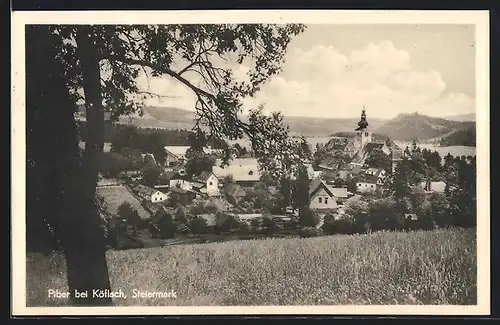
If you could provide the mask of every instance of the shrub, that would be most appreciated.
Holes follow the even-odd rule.
[[[189,224],[190,229],[193,234],[205,234],[209,232],[209,228],[205,219],[197,216],[192,219]]]
[[[319,218],[313,210],[308,207],[303,207],[300,209],[299,216],[300,224],[305,227],[313,227],[317,225],[319,221]]]
[[[270,235],[276,233],[278,230],[278,225],[276,221],[272,217],[266,216],[265,216],[262,221],[262,224],[263,232]]]

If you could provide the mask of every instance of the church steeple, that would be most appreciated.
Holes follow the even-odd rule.
[[[361,114],[361,118],[359,122],[358,121],[358,125],[359,127],[355,130],[358,131],[363,130],[367,128],[368,126],[368,122],[366,120],[366,113],[365,109],[363,109]]]
[[[356,136],[355,145],[356,149],[360,150],[365,147],[366,144],[372,142],[372,133],[367,130],[368,124],[367,120],[366,119],[366,112],[364,108],[363,108],[360,121],[358,123],[358,128],[356,128]]]

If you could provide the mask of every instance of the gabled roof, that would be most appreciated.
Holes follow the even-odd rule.
[[[333,137],[325,144],[325,148],[329,150],[344,150],[348,144],[348,139],[343,137]]]
[[[335,170],[345,167],[346,163],[341,158],[337,157],[333,157],[329,156],[331,157],[327,157],[320,162],[319,167],[322,168],[330,169]]]
[[[136,187],[136,191],[141,195],[149,196],[153,194],[159,190],[152,188],[151,188],[147,186],[141,184]]]
[[[182,178],[182,177],[178,172],[174,171],[167,171],[163,173],[162,179],[169,180],[180,178]]]
[[[165,150],[176,156],[185,156],[186,153],[190,147],[191,146],[164,146]]]
[[[339,197],[344,198],[348,197],[347,189],[345,188],[337,188],[330,186],[324,181],[320,179],[315,179],[311,182],[309,190],[310,197],[313,197],[320,189],[324,189],[328,194],[331,197]]]
[[[381,174],[385,172],[384,169],[380,168],[375,168],[371,167],[366,170],[365,173],[375,175],[373,176],[381,177]]]
[[[204,182],[206,182],[212,175],[216,176],[215,175],[213,172],[209,171],[203,171],[197,178],[197,180]]]
[[[375,142],[370,142],[365,145],[359,152],[355,154],[351,162],[352,164],[356,164],[363,165],[368,157],[374,150],[379,149],[383,149],[386,142],[382,141],[373,141]]]

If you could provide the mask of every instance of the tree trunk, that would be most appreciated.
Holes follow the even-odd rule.
[[[100,218],[94,203],[98,178],[98,161],[104,145],[104,115],[100,82],[99,57],[91,37],[92,33],[92,26],[82,26],[77,29],[76,37],[78,49],[78,53],[82,68],[83,83],[86,105],[86,143],[80,175],[76,175],[74,192],[82,201],[79,211],[73,211],[72,226],[78,233],[65,244],[68,275],[68,285],[71,293],[84,291],[88,293],[87,298],[77,298],[72,295],[72,304],[77,305],[108,305],[112,303],[111,298],[98,298],[93,296],[94,290],[100,291],[111,290],[106,257],[106,245]]]
[[[27,145],[29,156],[34,160],[31,164],[42,167],[34,170],[35,176],[29,175],[28,184],[33,190],[30,195],[30,202],[40,200],[44,201],[39,212],[32,208],[28,210],[27,221],[47,216],[50,225],[54,228],[55,236],[60,240],[66,258],[67,274],[67,281],[70,293],[88,291],[88,298],[72,299],[73,305],[106,305],[111,303],[111,299],[95,299],[92,294],[93,289],[110,290],[110,285],[105,252],[106,248],[104,234],[94,201],[94,197],[97,178],[97,171],[95,163],[97,152],[104,144],[93,146],[90,155],[86,154],[86,159],[82,168],[78,148],[77,129],[73,115],[71,100],[65,83],[67,76],[63,66],[56,58],[61,41],[57,36],[51,35],[48,26],[29,26],[26,30],[27,115],[31,117],[27,126],[29,138]],[[91,114],[92,127],[98,132],[91,132],[90,142],[98,143],[103,131],[102,123],[96,123],[96,114]],[[27,238],[36,236],[36,227],[27,228]],[[32,182],[41,182],[43,186],[37,187]],[[87,97],[95,100],[90,91]]]

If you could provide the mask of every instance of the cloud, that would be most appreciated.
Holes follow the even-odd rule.
[[[383,41],[379,43],[372,43],[348,53],[342,53],[332,46],[318,45],[309,49],[291,48],[285,57],[282,74],[271,77],[255,98],[247,98],[244,103],[244,110],[255,108],[264,102],[267,111],[281,111],[286,115],[324,117],[351,117],[359,115],[360,110],[365,106],[368,115],[384,118],[391,118],[398,114],[416,112],[432,116],[442,116],[474,112],[475,100],[466,94],[450,92],[440,74],[436,70],[422,71],[412,67],[410,55],[407,51],[395,48],[391,41]],[[153,98],[147,101],[148,105],[172,106],[193,110],[195,97],[185,86],[171,79],[149,77],[149,91],[174,96],[160,100]],[[233,71],[236,80],[243,80],[249,70],[248,65],[234,65]],[[147,84],[145,76],[139,78],[140,87],[145,89]]]
[[[473,112],[475,103],[474,99],[465,94],[448,92],[444,81],[437,71],[420,71],[412,68],[408,52],[397,48],[388,40],[376,44],[372,43],[363,48],[355,50],[347,54],[341,53],[332,46],[319,45],[306,51],[299,48],[292,49],[286,56],[282,75],[273,77],[257,96],[254,102],[266,102],[270,110],[280,110],[289,115],[305,115],[319,117],[350,117],[358,115],[363,106],[374,116],[386,118],[390,118],[400,113],[418,112],[433,116],[440,116]]]

